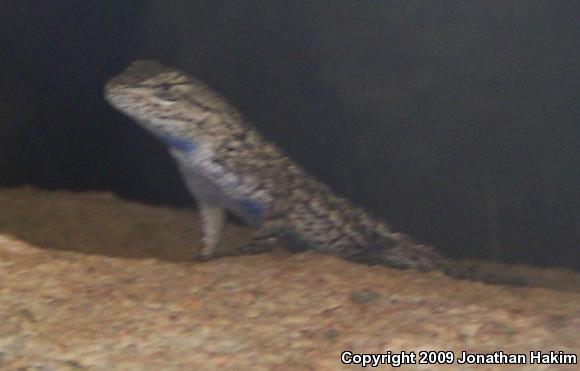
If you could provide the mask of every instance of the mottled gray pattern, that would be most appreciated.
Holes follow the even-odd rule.
[[[105,97],[112,105],[166,142],[172,155],[178,163],[189,190],[199,203],[203,218],[204,248],[200,256],[207,259],[221,255],[217,250],[224,224],[224,208],[257,228],[256,237],[246,246],[241,247],[233,253],[254,253],[267,250],[276,240],[370,264],[383,264],[399,268],[434,269],[449,270],[450,262],[437,253],[432,247],[417,243],[404,234],[393,232],[390,227],[336,194],[327,186],[316,180],[290,159],[278,148],[264,139],[227,101],[200,81],[183,72],[153,61],[135,61],[123,72],[108,82],[105,89]]]

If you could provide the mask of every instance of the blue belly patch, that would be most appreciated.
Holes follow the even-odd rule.
[[[249,199],[244,199],[240,201],[240,205],[244,213],[248,215],[254,222],[258,222],[264,217],[265,211],[265,207],[261,204],[253,200]]]
[[[168,135],[161,135],[160,138],[168,145],[177,150],[181,152],[192,152],[196,150],[197,146],[195,142],[185,139],[183,139]]]

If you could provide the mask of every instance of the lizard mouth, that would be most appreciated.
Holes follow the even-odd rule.
[[[114,103],[114,99],[112,97],[116,95],[115,93],[118,88],[114,87],[114,82],[111,80],[106,83],[104,90],[104,99],[110,103]]]
[[[104,92],[104,99],[115,108],[121,109],[126,105],[122,103],[127,99],[121,98],[125,95],[119,93],[123,90],[119,86],[115,84],[114,79],[112,79],[105,85]]]
[[[122,81],[123,76],[116,76],[109,80],[105,85],[103,91],[104,99],[115,108],[120,110],[125,113],[132,107],[134,108],[143,98],[141,94],[133,89]]]

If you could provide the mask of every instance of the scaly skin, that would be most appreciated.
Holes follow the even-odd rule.
[[[264,139],[225,99],[198,80],[183,72],[153,61],[135,61],[123,72],[109,81],[105,88],[105,97],[112,105],[165,142],[178,164],[189,190],[200,206],[203,227],[204,243],[201,258],[208,259],[223,255],[217,250],[225,223],[225,210],[232,212],[257,230],[254,238],[250,243],[235,250],[233,254],[256,253],[267,250],[277,241],[370,264],[382,264],[399,268],[412,268],[425,271],[437,269],[458,276],[469,276],[468,271],[454,272],[453,264],[431,247],[416,242],[406,235],[393,232],[389,226],[335,193],[327,186],[316,180],[290,159],[277,147]]]

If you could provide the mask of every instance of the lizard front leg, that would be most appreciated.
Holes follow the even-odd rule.
[[[215,204],[206,202],[198,199],[198,203],[201,217],[203,247],[198,258],[201,260],[208,260],[215,257],[218,255],[217,250],[218,246],[222,239],[226,220],[226,212],[224,208]]]
[[[218,246],[222,239],[225,227],[226,219],[226,211],[222,201],[222,197],[219,187],[213,182],[198,171],[189,165],[191,153],[185,153],[170,147],[170,153],[177,161],[178,167],[185,182],[186,187],[197,203],[201,218],[202,238],[203,247],[199,255],[193,259],[198,260],[208,260],[219,255],[217,251]]]

